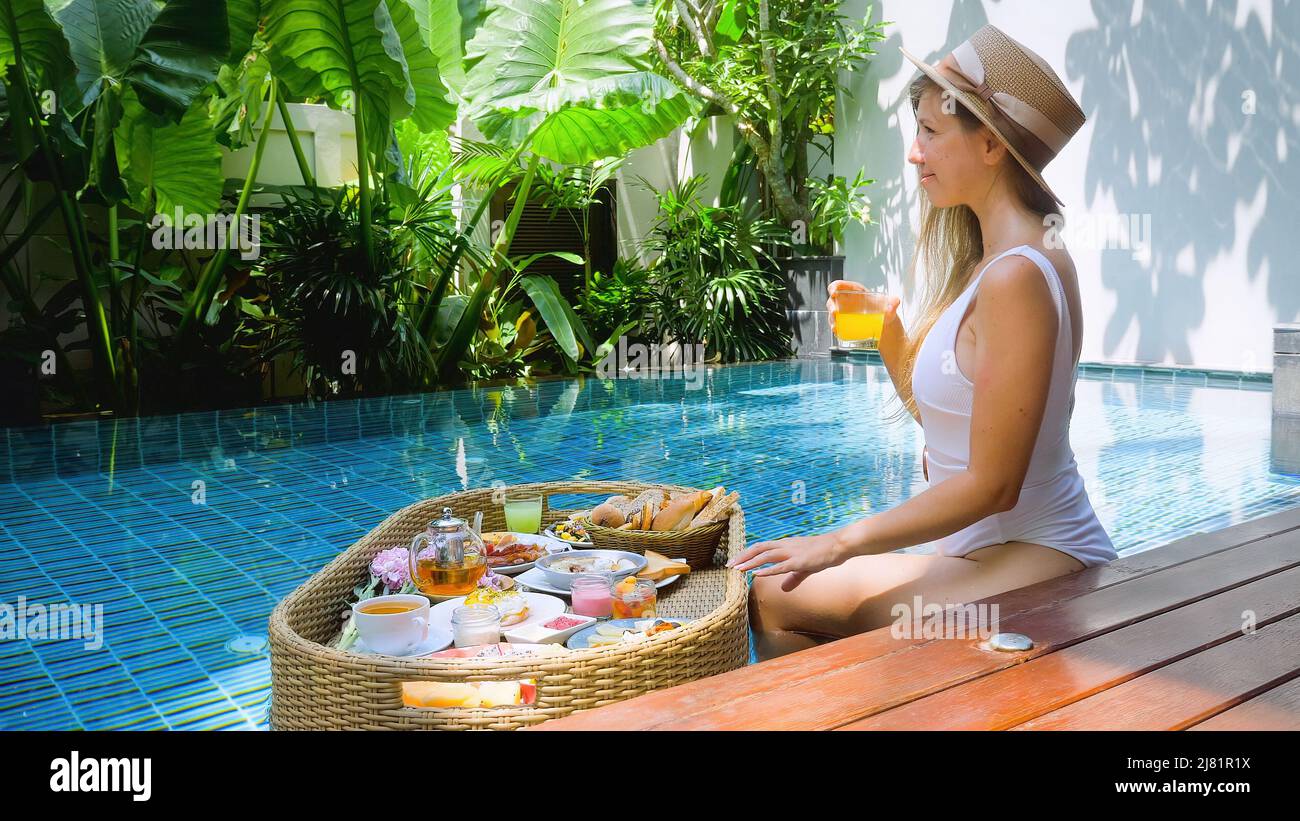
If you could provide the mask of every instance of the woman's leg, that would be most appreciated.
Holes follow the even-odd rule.
[[[839,566],[811,575],[790,593],[779,589],[784,576],[755,577],[750,592],[750,614],[757,654],[761,660],[814,646],[830,638],[842,637],[886,626],[896,620],[891,608],[900,603],[912,608],[915,595],[921,597],[923,605],[968,603],[1084,568],[1079,561],[1055,549],[1023,542],[1010,542],[981,548],[963,557],[893,553],[854,557]]]

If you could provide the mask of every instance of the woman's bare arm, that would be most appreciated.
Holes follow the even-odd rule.
[[[907,333],[895,310],[886,315],[879,347],[880,355],[897,393],[917,423],[923,425],[919,413],[908,404],[911,398],[910,387],[905,384],[902,376],[903,358],[908,340]]]
[[[1011,256],[997,262],[984,274],[973,318],[976,334],[973,407],[971,416],[970,457],[968,468],[886,512],[854,522],[831,534],[846,556],[881,553],[932,541],[955,532],[995,512],[1011,510],[1017,503],[1046,408],[1058,325],[1056,308],[1044,277],[1035,264],[1022,256]]]

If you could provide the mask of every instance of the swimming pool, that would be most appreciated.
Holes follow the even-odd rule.
[[[704,379],[545,380],[527,388],[477,388],[401,397],[0,430],[0,602],[103,604],[103,645],[88,651],[82,641],[0,640],[0,729],[264,728],[270,688],[265,620],[276,602],[391,512],[413,501],[471,487],[576,478],[628,478],[740,490],[751,540],[823,531],[890,507],[923,490],[920,429],[911,422],[885,422],[895,403],[887,374],[876,364],[820,359],[713,368]],[[1091,499],[1121,555],[1300,504],[1300,483],[1269,472],[1270,392],[1268,381],[1133,369],[1084,367],[1078,385],[1071,441]]]

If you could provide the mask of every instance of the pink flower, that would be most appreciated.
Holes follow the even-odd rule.
[[[409,553],[407,548],[395,547],[378,553],[372,561],[370,569],[372,574],[380,579],[386,588],[396,590],[406,585],[409,580]]]

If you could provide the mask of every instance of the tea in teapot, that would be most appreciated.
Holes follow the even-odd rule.
[[[450,507],[443,507],[443,517],[429,523],[427,529],[414,537],[409,551],[411,578],[418,589],[425,594],[441,596],[460,596],[472,592],[487,570],[486,556],[487,552],[481,538],[461,519],[454,517]],[[421,549],[422,540],[427,545]]]

